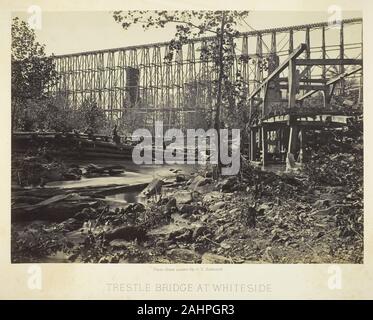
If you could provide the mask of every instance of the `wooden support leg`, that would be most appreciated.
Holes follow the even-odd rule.
[[[251,132],[250,137],[250,157],[251,161],[256,161],[256,131],[255,129],[251,129],[250,132]]]
[[[297,139],[298,139],[297,135],[297,131],[298,131],[296,126],[291,126],[290,129],[289,140],[288,145],[288,149],[286,163],[286,167],[287,169],[292,168],[295,166],[295,160],[294,156],[297,145]]]
[[[298,161],[302,164],[304,161],[304,130],[302,127],[299,131],[298,138],[299,136],[299,154]]]
[[[267,157],[268,146],[267,143],[267,131],[265,127],[263,126],[261,129],[261,135],[262,141],[261,139],[262,147],[262,166],[264,167],[266,165]]]

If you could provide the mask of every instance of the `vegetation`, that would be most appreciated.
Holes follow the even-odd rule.
[[[30,28],[27,23],[16,17],[13,20],[11,33],[12,33],[11,61],[12,73],[12,98],[11,102],[12,108],[12,131],[31,131],[35,130],[58,131],[84,130],[89,127],[95,132],[99,133],[106,130],[107,126],[107,121],[104,112],[98,108],[96,102],[92,99],[88,97],[82,102],[81,108],[77,110],[73,108],[65,96],[53,94],[50,89],[58,83],[59,78],[53,61],[53,57],[48,57],[45,52],[45,45],[40,44],[36,39],[35,31]]]

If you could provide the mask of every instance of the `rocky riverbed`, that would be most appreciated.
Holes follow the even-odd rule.
[[[362,159],[352,158],[350,153],[338,153],[319,160],[318,171],[313,167],[292,173],[265,171],[245,164],[239,176],[222,178],[217,181],[213,179],[209,170],[205,168],[186,173],[178,169],[170,168],[168,177],[154,179],[148,184],[90,187],[67,189],[55,188],[43,189],[37,188],[13,190],[12,227],[12,261],[121,263],[363,263],[363,251]],[[118,199],[113,194],[138,193],[133,203]],[[330,175],[335,172],[336,179],[327,179],[328,183],[323,182],[324,173]],[[21,202],[26,200],[34,203],[23,206]]]

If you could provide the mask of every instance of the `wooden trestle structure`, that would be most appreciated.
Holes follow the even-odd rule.
[[[138,127],[151,129],[156,121],[163,121],[164,127],[193,128],[200,128],[203,115],[214,110],[216,102],[214,91],[214,83],[218,76],[218,69],[214,61],[202,54],[204,49],[210,42],[217,41],[213,36],[191,40],[183,46],[169,60],[169,42],[158,43],[61,55],[53,57],[60,79],[56,85],[50,88],[51,93],[64,99],[75,108],[79,108],[86,99],[92,99],[104,110],[110,119],[117,121],[126,118],[134,121]],[[325,22],[244,32],[240,33],[235,40],[232,49],[236,57],[229,73],[229,78],[233,81],[239,76],[252,112],[255,113],[260,103],[261,117],[268,117],[274,103],[286,104],[291,110],[297,101],[301,101],[318,91],[325,92],[326,105],[332,93],[350,90],[346,87],[344,78],[349,74],[355,78],[361,91],[361,69],[355,70],[362,64],[362,18],[341,20],[336,26]],[[260,134],[262,120],[258,126],[252,125],[253,137]],[[283,102],[284,91],[288,91],[289,101]],[[251,159],[257,159],[254,151]],[[298,79],[296,73],[295,69],[299,70]]]
[[[332,97],[336,90],[336,86],[342,82],[348,77],[362,72],[362,59],[346,59],[342,56],[337,59],[313,59],[309,58],[300,59],[301,54],[309,49],[308,44],[302,43],[256,87],[249,97],[250,107],[250,121],[247,128],[250,138],[250,160],[264,166],[270,163],[286,163],[286,168],[295,168],[303,163],[304,157],[304,131],[347,126],[353,122],[361,120],[361,113],[345,108],[334,109],[330,104]],[[334,77],[329,79],[324,76],[320,78],[302,77],[308,69],[317,66],[331,66],[340,66],[344,72]],[[318,92],[322,92],[322,103],[310,108],[303,107],[304,100]],[[280,78],[279,74],[287,70],[287,77]],[[343,82],[338,93],[342,94],[345,88]],[[347,66],[355,66],[351,71],[344,71]],[[286,98],[283,100],[281,90],[286,90]],[[306,69],[301,72],[298,68],[306,65]],[[300,91],[304,92],[298,97]],[[277,89],[277,95],[273,94]]]

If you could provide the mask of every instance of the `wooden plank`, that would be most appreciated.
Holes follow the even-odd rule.
[[[296,93],[297,89],[296,72],[296,64],[295,64],[293,59],[292,59],[290,60],[289,61],[289,79],[288,86],[284,87],[287,88],[288,88],[288,108],[290,109],[294,107],[296,102]]]
[[[249,98],[249,100],[256,96],[267,83],[272,80],[277,76],[284,70],[285,70],[291,60],[296,58],[306,49],[306,45],[302,43],[293,53],[289,55],[283,63],[279,66],[255,89],[252,93]]]
[[[315,85],[309,84],[311,85],[298,85],[297,88],[301,90],[324,90],[326,87],[323,85]],[[279,89],[288,89],[288,85],[282,84],[284,85],[278,85]]]
[[[298,59],[295,61],[296,65],[303,66],[310,66],[317,65],[321,66],[328,65],[362,65],[362,59]]]
[[[362,67],[361,67],[352,71],[339,75],[336,77],[329,80],[326,84],[327,86],[332,85],[339,81],[343,78],[347,77],[356,73],[362,70]],[[298,99],[296,100],[300,101],[304,100],[306,98],[311,96],[318,91],[324,89],[315,89],[308,92]]]
[[[317,78],[313,78],[305,79],[307,78],[303,78],[299,79],[299,82],[316,83],[320,83],[324,84],[328,81],[325,79]],[[282,82],[288,82],[288,78],[286,77],[282,77],[277,79],[279,80],[277,81]]]

